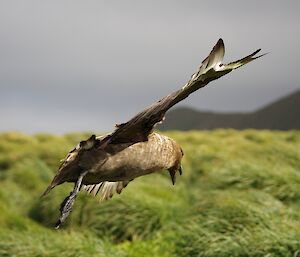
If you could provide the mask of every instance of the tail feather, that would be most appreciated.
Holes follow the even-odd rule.
[[[62,183],[64,183],[60,181],[60,180],[62,176],[62,174],[61,173],[57,173],[50,184],[46,189],[44,192],[41,196],[42,197],[46,196],[53,188]]]
[[[46,196],[48,193],[49,195],[49,193],[52,189],[58,185],[59,184],[55,183],[52,182],[46,189],[44,192],[41,196],[42,197]]]
[[[41,196],[42,197],[46,196],[53,188],[53,186],[51,185],[49,185]]]

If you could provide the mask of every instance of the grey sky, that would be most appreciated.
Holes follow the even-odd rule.
[[[28,133],[43,132],[61,133],[84,130],[97,131],[111,131],[115,123],[124,122],[149,104],[183,85],[190,77],[220,37],[224,38],[226,49],[225,62],[242,57],[259,48],[271,54],[225,77],[192,95],[183,104],[199,109],[223,111],[245,111],[254,110],[280,97],[300,88],[298,69],[300,54],[299,18],[300,0],[288,1],[262,0],[242,1],[238,0],[216,1],[130,1],[53,0],[45,1],[19,0],[0,0],[0,130],[16,130]]]

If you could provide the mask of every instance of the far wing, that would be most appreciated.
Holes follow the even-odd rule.
[[[120,194],[122,191],[128,184],[131,180],[129,181],[121,181],[111,182],[107,181],[92,185],[85,185],[81,188],[86,191],[96,197],[97,193],[100,197],[100,201],[104,201],[109,199],[112,198],[115,193],[116,193]]]
[[[193,74],[190,80],[180,89],[168,95],[150,106],[138,114],[129,121],[118,126],[118,127],[105,141],[110,144],[130,143],[134,143],[142,141],[147,141],[148,136],[151,132],[156,124],[163,120],[166,112],[173,106],[186,98],[195,91],[207,85],[208,83],[221,77],[235,69],[240,67],[264,55],[254,56],[261,50],[259,49],[246,57],[234,62],[227,64],[222,64],[225,51],[223,40],[219,39],[207,58],[205,58],[197,72]]]

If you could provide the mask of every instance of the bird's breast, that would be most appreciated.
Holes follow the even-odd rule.
[[[91,183],[98,183],[102,181],[111,181],[128,180],[140,176],[165,169],[168,169],[172,167],[182,159],[182,152],[180,146],[172,139],[157,133],[152,133],[146,142],[141,142],[134,144],[115,154],[108,157],[107,161],[102,165],[89,173],[86,179]]]

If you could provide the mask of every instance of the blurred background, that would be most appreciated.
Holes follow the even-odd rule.
[[[125,122],[133,115],[161,97],[181,87],[190,77],[220,37],[224,38],[226,49],[225,62],[240,58],[259,48],[271,54],[246,67],[201,90],[181,104],[201,111],[230,112],[253,112],[281,98],[299,90],[298,66],[300,37],[298,31],[300,2],[296,0],[287,2],[279,1],[260,1],[256,0],[244,2],[234,0],[222,1],[108,1],[15,1],[2,0],[0,4],[0,107],[0,131],[14,130],[29,133],[43,132],[64,133],[71,131],[91,130],[96,131],[111,131],[115,123]]]
[[[298,33],[300,1],[253,0],[249,1],[228,0],[224,1],[125,1],[67,0],[35,1],[0,0],[0,256],[38,257],[42,256],[165,257],[300,257],[300,90],[298,68],[300,37]],[[173,186],[167,172],[158,173],[136,179],[119,195],[101,204],[94,198],[82,192],[78,195],[73,212],[60,230],[53,228],[59,213],[59,206],[74,186],[69,183],[57,187],[47,197],[39,198],[53,177],[61,160],[80,141],[88,138],[93,133],[101,134],[112,130],[115,123],[125,122],[148,105],[184,85],[220,37],[224,38],[226,49],[225,63],[240,58],[259,48],[268,55],[214,82],[191,96],[168,113],[166,120],[159,128],[166,135],[176,140],[184,150],[183,173]]]

